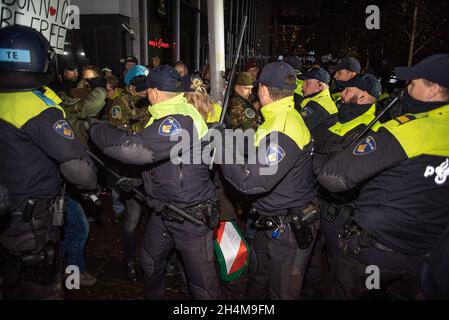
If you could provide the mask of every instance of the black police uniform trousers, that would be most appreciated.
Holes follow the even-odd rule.
[[[307,249],[299,249],[295,236],[289,226],[276,239],[272,237],[273,230],[257,230],[251,244],[248,285],[246,289],[246,298],[250,300],[262,300],[266,299],[277,300],[292,300],[300,298],[304,278],[309,262],[313,248],[315,244],[317,231],[319,227],[318,222],[310,225],[313,236],[313,241]]]
[[[160,216],[153,213],[147,224],[142,244],[141,259],[141,263],[144,273],[145,299],[160,300],[165,298],[165,274],[168,256],[174,248],[180,253],[188,280],[190,289],[194,299],[202,300],[217,299],[225,299],[224,292],[219,281],[215,266],[214,254],[213,233],[212,229],[205,226],[196,226],[188,222],[180,223],[164,220]]]
[[[323,212],[320,213],[320,221],[321,231],[323,238],[325,250],[329,261],[333,261],[336,256],[343,246],[343,241],[338,241],[339,237],[343,230],[343,226],[347,220],[351,217],[352,211],[349,209],[343,209],[340,206],[340,214],[336,215],[335,220],[331,221],[327,218]]]
[[[123,223],[123,239],[125,262],[127,263],[134,262],[136,258],[137,229],[140,219],[142,215],[142,207],[138,201],[131,195],[124,192],[119,193],[124,196],[121,198],[124,199],[126,211],[125,211]]]
[[[329,284],[326,296],[331,299],[416,299],[420,297],[420,273],[425,260],[425,256],[415,256],[403,254],[395,251],[380,243],[365,231],[361,230],[350,235],[347,239],[343,239],[343,215],[332,224],[322,222],[321,229],[326,236],[326,250],[332,250],[331,256]],[[373,288],[375,272],[369,266],[377,267],[379,271],[379,288]]]
[[[20,299],[34,300],[43,299],[63,299],[63,293],[61,285],[61,277],[60,262],[58,253],[59,249],[59,230],[51,225],[51,219],[52,215],[47,208],[48,214],[47,232],[48,240],[45,246],[51,246],[56,255],[50,265],[40,267],[32,264],[33,251],[38,251],[39,255],[45,250],[36,248],[36,239],[30,222],[23,222],[23,212],[11,212],[2,217],[0,224],[0,256],[3,278],[2,290],[4,299],[11,299],[15,300]]]

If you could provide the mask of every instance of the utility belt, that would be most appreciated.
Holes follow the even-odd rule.
[[[342,233],[339,234],[339,238],[343,240],[344,242],[348,242],[351,237],[355,235],[358,237],[358,241],[361,246],[366,247],[373,247],[378,249],[384,251],[392,253],[398,253],[393,249],[383,244],[376,239],[365,230],[360,227],[351,217],[344,223]]]
[[[22,215],[21,223],[31,223],[32,231],[35,237],[35,248],[34,252],[40,252],[50,240],[50,234],[52,227],[61,227],[64,223],[64,214],[66,210],[65,193],[65,185],[64,185],[57,196],[51,199],[28,199],[18,208],[14,212],[23,214]]]
[[[348,217],[352,215],[354,209],[349,205],[340,205],[333,203],[327,203],[327,202],[322,204],[321,209],[322,207],[321,213],[322,217],[327,221],[331,223],[333,223],[339,215],[344,215]]]
[[[62,194],[53,199],[30,199],[16,209],[15,213],[21,213],[21,223],[30,223],[35,241],[35,245],[34,250],[22,251],[14,253],[1,249],[7,259],[17,267],[25,281],[36,282],[45,286],[52,284],[60,270],[59,244],[51,235],[52,227],[59,227],[63,225],[65,208],[65,202]]]
[[[17,209],[13,211],[22,213],[22,222],[27,223],[31,222],[34,230],[34,228],[41,229],[41,227],[47,227],[48,213],[50,213],[52,221],[51,225],[57,227],[61,227],[64,223],[64,213],[66,210],[66,204],[65,199],[63,194],[62,194],[52,199],[29,199]]]
[[[273,239],[278,239],[282,233],[289,226],[295,236],[299,249],[308,249],[313,241],[313,232],[312,227],[319,219],[319,207],[315,202],[311,202],[305,208],[294,208],[288,209],[287,214],[271,216],[259,215],[255,209],[252,209],[252,212],[258,214],[258,215],[255,220],[256,229],[263,231],[272,231],[271,235]]]
[[[217,226],[219,222],[220,204],[218,198],[214,197],[197,205],[189,207],[183,208],[181,209],[189,215],[205,224],[208,227],[212,229]],[[160,213],[162,219],[168,221],[176,222],[181,224],[185,222],[185,219],[176,214],[175,212],[164,206]]]
[[[60,260],[58,243],[48,241],[40,252],[30,251],[25,251],[18,254],[12,254],[0,246],[0,253],[20,271],[21,277],[24,281],[31,282],[35,282],[45,286],[51,285],[55,281],[56,277],[60,272],[61,264]]]

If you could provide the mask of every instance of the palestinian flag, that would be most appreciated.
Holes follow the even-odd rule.
[[[223,281],[229,282],[239,278],[248,266],[249,260],[249,247],[234,221],[220,221],[220,222],[214,231],[214,245],[215,251],[220,268],[221,277]]]

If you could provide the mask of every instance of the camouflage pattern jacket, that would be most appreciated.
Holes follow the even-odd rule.
[[[260,113],[250,102],[234,92],[230,100],[228,110],[231,120],[231,124],[233,129],[239,129],[246,130],[251,128],[256,130],[258,126],[262,123],[262,117]]]

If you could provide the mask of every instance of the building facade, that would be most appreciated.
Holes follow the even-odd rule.
[[[136,56],[141,64],[151,65],[151,58],[156,56],[160,58],[161,63],[173,64],[180,60],[186,63],[189,67],[190,72],[198,71],[209,62],[209,37],[221,36],[208,34],[207,0],[72,0],[71,3],[78,6],[80,10],[80,29],[71,31],[67,36],[65,54],[71,57],[81,65],[92,64],[102,67],[107,66],[113,69],[115,73],[120,74],[123,60],[127,56]],[[238,33],[243,15],[248,15],[248,25],[242,48],[239,68],[243,66],[245,60],[252,58],[258,60],[263,64],[269,60],[269,40],[268,27],[270,20],[271,2],[259,0],[213,0],[223,1],[225,32],[225,46],[226,68],[230,68],[234,57]]]

